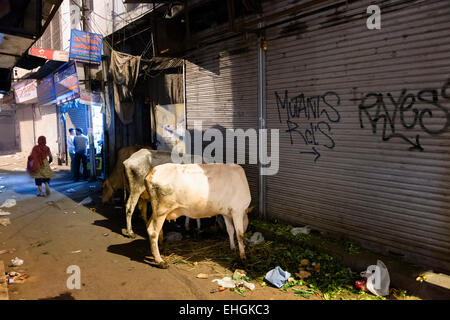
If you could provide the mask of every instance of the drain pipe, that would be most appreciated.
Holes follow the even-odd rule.
[[[265,39],[264,30],[261,30],[263,26],[261,22],[258,26],[261,31],[258,41],[258,127],[259,135],[258,162],[259,180],[258,187],[259,185],[258,200],[259,214],[261,218],[266,219],[266,177],[262,174],[263,166],[261,162],[263,158],[262,150],[261,146],[266,143],[266,135],[262,134],[262,130],[266,128],[265,122],[266,116],[266,73],[265,62],[267,46]]]

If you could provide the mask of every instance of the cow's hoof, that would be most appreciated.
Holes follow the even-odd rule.
[[[163,269],[167,269],[169,268],[169,264],[167,262],[163,261],[162,261],[156,265],[158,266],[156,267]]]
[[[133,233],[135,232],[131,232],[131,233],[126,230],[127,229],[122,229],[122,235],[125,235],[123,236],[133,239],[137,238],[135,237],[137,236]]]

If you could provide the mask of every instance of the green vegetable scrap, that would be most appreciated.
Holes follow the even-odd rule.
[[[29,246],[34,247],[40,247],[45,245],[51,242],[53,240],[48,240],[44,241],[38,241],[34,243],[33,243]]]
[[[232,289],[232,291],[244,297],[246,297],[245,293],[245,289],[243,288],[236,288]]]
[[[315,294],[315,291],[311,289],[304,290],[302,289],[293,289],[295,295],[301,295],[303,298],[308,299],[311,297],[309,296]]]

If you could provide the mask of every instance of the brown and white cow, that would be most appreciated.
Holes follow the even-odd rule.
[[[147,231],[149,235],[151,250],[156,263],[164,269],[169,266],[160,256],[157,240],[159,234],[165,220],[173,220],[181,216],[185,216],[196,219],[210,217],[221,214],[224,218],[229,236],[231,249],[235,250],[234,235],[234,229],[236,232],[241,260],[245,258],[245,253],[243,239],[248,223],[248,215],[251,196],[247,179],[243,168],[236,164],[165,164],[154,167],[145,178],[146,189],[149,194],[153,212],[152,216],[147,225]]]
[[[123,162],[136,152],[144,148],[152,151],[152,147],[134,146],[122,147],[118,152],[115,166],[113,170],[107,179],[103,182],[102,187],[102,202],[104,203],[109,202],[116,190],[120,189],[125,191],[124,170]]]
[[[126,205],[126,235],[132,238],[135,238],[131,222],[133,213],[137,203],[143,219],[147,224],[147,204],[150,199],[145,187],[145,178],[152,168],[159,165],[172,162],[171,153],[166,151],[160,151],[154,150],[142,149],[132,154],[127,160],[123,161],[123,165],[125,174],[125,185],[129,195]]]

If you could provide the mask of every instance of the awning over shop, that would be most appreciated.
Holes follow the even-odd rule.
[[[0,92],[9,92],[11,85],[11,69],[15,66],[30,70],[44,64],[46,60],[35,57],[32,57],[27,54],[28,49],[32,46],[36,39],[40,38],[60,6],[63,0],[44,0],[40,1],[18,0],[13,1],[0,1],[1,5],[0,20]]]

